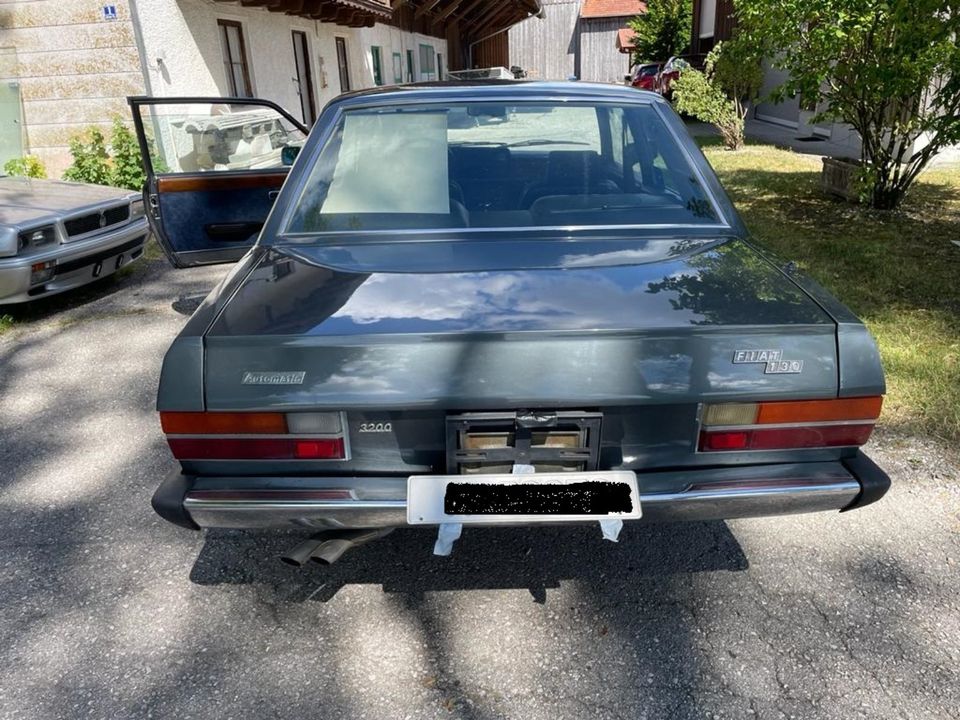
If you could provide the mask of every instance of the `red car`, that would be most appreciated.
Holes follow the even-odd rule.
[[[639,89],[653,91],[657,91],[657,78],[664,63],[649,63],[637,66],[632,73],[630,83],[631,86]]]

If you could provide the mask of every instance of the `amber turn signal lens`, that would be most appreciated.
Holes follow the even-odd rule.
[[[806,401],[767,402],[760,403],[758,416],[756,422],[760,424],[772,424],[822,422],[853,420],[876,420],[879,416],[882,404],[882,396]]]

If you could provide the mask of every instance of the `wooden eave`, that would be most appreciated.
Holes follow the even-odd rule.
[[[408,14],[412,13],[413,19],[418,22],[425,22],[441,34],[445,32],[447,23],[456,23],[460,33],[473,40],[499,32],[518,22],[542,12],[541,0],[392,0],[391,5],[396,15],[404,11]]]
[[[238,5],[245,7],[260,7],[270,11],[351,27],[371,27],[377,22],[389,23],[392,19],[393,13],[388,0],[214,0],[220,3]]]

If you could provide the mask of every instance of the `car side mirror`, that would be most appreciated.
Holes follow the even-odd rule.
[[[301,151],[302,147],[298,145],[288,145],[281,148],[281,161],[283,166],[292,166]]]
[[[652,170],[652,186],[656,192],[662,192],[665,188],[665,177],[662,169],[658,167],[654,166]]]

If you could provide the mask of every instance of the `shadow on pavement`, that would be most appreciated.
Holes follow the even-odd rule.
[[[299,569],[284,565],[277,557],[303,537],[298,535],[209,530],[189,578],[199,585],[256,584],[270,588],[285,601],[331,600],[340,589],[351,584],[380,584],[385,592],[417,597],[427,592],[468,590],[527,589],[535,602],[544,603],[547,590],[559,587],[561,581],[576,580],[621,596],[626,601],[638,592],[637,579],[723,570],[739,572],[748,568],[747,558],[724,522],[663,525],[626,526],[617,544],[602,540],[599,527],[587,526],[524,528],[466,528],[450,557],[438,557],[431,554],[436,530],[401,529],[376,542],[352,550],[333,566],[325,567],[311,563]]]

